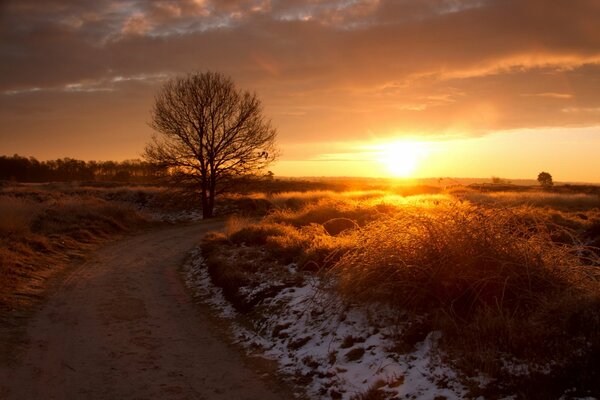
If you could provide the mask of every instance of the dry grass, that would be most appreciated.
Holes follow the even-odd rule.
[[[141,215],[125,203],[111,202],[96,198],[84,196],[75,196],[67,197],[51,193],[41,201],[35,201],[37,193],[26,196],[0,196],[0,314],[34,304],[46,289],[48,279],[60,272],[72,261],[82,257],[85,252],[112,236],[141,226],[145,220]]]
[[[24,233],[28,231],[30,226],[35,218],[40,214],[42,207],[38,204],[32,201],[18,198],[10,196],[11,197],[0,197],[0,236],[5,236]]]
[[[432,330],[443,331],[443,348],[467,374],[484,371],[499,379],[505,387],[494,386],[495,394],[518,390],[526,398],[558,398],[566,388],[576,386],[583,396],[589,390],[599,392],[600,318],[600,263],[594,250],[583,245],[600,238],[600,219],[594,196],[534,193],[486,194],[455,190],[446,194],[403,196],[381,192],[342,195],[329,193],[281,194],[276,206],[259,224],[246,220],[232,220],[228,225],[227,236],[205,240],[206,246],[213,246],[214,254],[235,254],[244,244],[247,265],[268,264],[272,273],[282,264],[296,263],[305,270],[322,271],[328,290],[335,290],[351,302],[366,303],[386,303],[411,321],[399,335],[399,349],[408,349]],[[516,376],[505,364],[507,360],[527,366],[531,373],[525,377]],[[236,260],[221,257],[218,262],[228,264],[223,269],[234,275]],[[245,278],[235,283],[242,286],[254,279],[252,268],[244,266]],[[334,222],[345,227],[330,230]]]
[[[5,361],[11,360],[24,337],[22,332],[24,319],[45,296],[54,278],[67,269],[69,265],[84,258],[87,253],[109,238],[145,224],[144,218],[127,204],[118,202],[112,202],[87,196],[67,195],[58,192],[33,190],[28,191],[24,190],[10,191],[10,195],[0,195],[0,360]]]
[[[366,226],[356,238],[355,246],[336,265],[335,272],[339,280],[339,291],[368,299],[390,302],[397,306],[413,309],[428,309],[442,306],[447,312],[463,316],[482,306],[509,308],[513,313],[531,308],[530,303],[545,293],[560,290],[587,279],[588,270],[582,267],[576,248],[568,248],[556,245],[542,223],[524,223],[519,212],[514,210],[490,209],[457,203],[429,208],[405,207]]]
[[[469,191],[461,194],[460,197],[473,203],[477,204],[499,206],[504,207],[527,206],[552,208],[556,210],[573,211],[581,210],[585,211],[600,207],[600,196],[596,194],[572,193],[525,192],[506,192],[484,193],[476,191]]]
[[[322,199],[314,203],[309,204],[297,210],[283,209],[279,209],[274,211],[267,216],[266,222],[291,225],[297,227],[305,226],[314,223],[322,224],[334,218],[344,218],[352,220],[361,225],[376,218],[380,211],[375,207],[363,206],[358,202],[349,201],[341,199],[337,200],[326,199]]]
[[[285,287],[299,284],[301,277],[285,269],[264,251],[257,243],[264,243],[268,228],[263,227],[260,231],[253,231],[251,227],[243,228],[228,237],[222,233],[213,233],[205,236],[201,244],[203,257],[205,258],[209,273],[213,282],[223,289],[223,294],[239,311],[248,312],[265,297],[272,296]],[[243,289],[253,288],[264,286],[254,297],[249,298],[243,293]],[[272,281],[279,282],[274,285],[264,285]]]
[[[276,193],[277,194],[254,193],[240,197],[246,200],[259,200],[268,202],[268,209],[285,210],[299,210],[308,205],[313,205],[317,203],[334,203],[339,202],[348,203],[377,204],[381,203],[386,204],[400,204],[413,203],[425,200],[432,201],[448,200],[449,196],[439,193],[441,189],[428,187],[399,187],[392,190],[357,190],[341,192],[336,192],[328,190],[314,190],[302,192],[296,191]]]
[[[162,187],[152,186],[85,185],[76,183],[59,182],[55,183],[35,184],[17,184],[5,186],[0,189],[0,195],[25,199],[40,203],[47,203],[53,201],[69,201],[69,199],[94,198],[111,202],[119,202],[128,204],[137,208],[154,209],[179,209],[187,207],[189,203],[182,203],[176,195],[169,193]]]
[[[242,216],[237,216],[235,215],[227,219],[224,231],[225,235],[229,238],[235,233],[251,225],[252,221],[250,218]]]

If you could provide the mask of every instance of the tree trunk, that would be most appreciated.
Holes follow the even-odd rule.
[[[211,178],[209,186],[208,201],[208,207],[210,210],[210,216],[212,217],[214,212],[214,208],[216,192],[216,182]]]
[[[204,186],[201,193],[202,211],[203,219],[213,218],[213,208],[214,204],[211,204],[207,190]]]

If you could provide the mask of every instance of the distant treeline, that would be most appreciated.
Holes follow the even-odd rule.
[[[11,156],[0,156],[0,180],[5,180],[23,182],[52,182],[91,181],[129,182],[148,183],[156,181],[159,175],[159,168],[147,162],[139,160],[128,160],[120,162],[112,161],[85,161],[69,158],[44,161],[40,161],[32,157],[27,158],[17,155]]]

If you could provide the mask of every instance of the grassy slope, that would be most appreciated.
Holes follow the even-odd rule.
[[[53,279],[73,263],[83,259],[88,252],[110,239],[145,225],[146,219],[126,203],[106,200],[88,195],[66,194],[57,191],[22,189],[17,191],[7,190],[0,193],[0,320],[3,326],[2,337],[2,344],[9,347],[0,349],[0,358],[8,357],[11,353],[11,338],[22,325],[20,321],[43,299]]]

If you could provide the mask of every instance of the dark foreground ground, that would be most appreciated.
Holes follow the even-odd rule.
[[[209,316],[202,314],[191,301],[177,275],[177,267],[182,263],[186,253],[206,231],[220,227],[220,221],[164,228],[134,236],[109,245],[96,252],[67,278],[61,287],[31,320],[27,328],[27,345],[14,364],[0,366],[0,398],[13,399],[277,399],[293,397],[289,392],[269,376],[267,369],[258,367],[241,356],[220,334]]]

